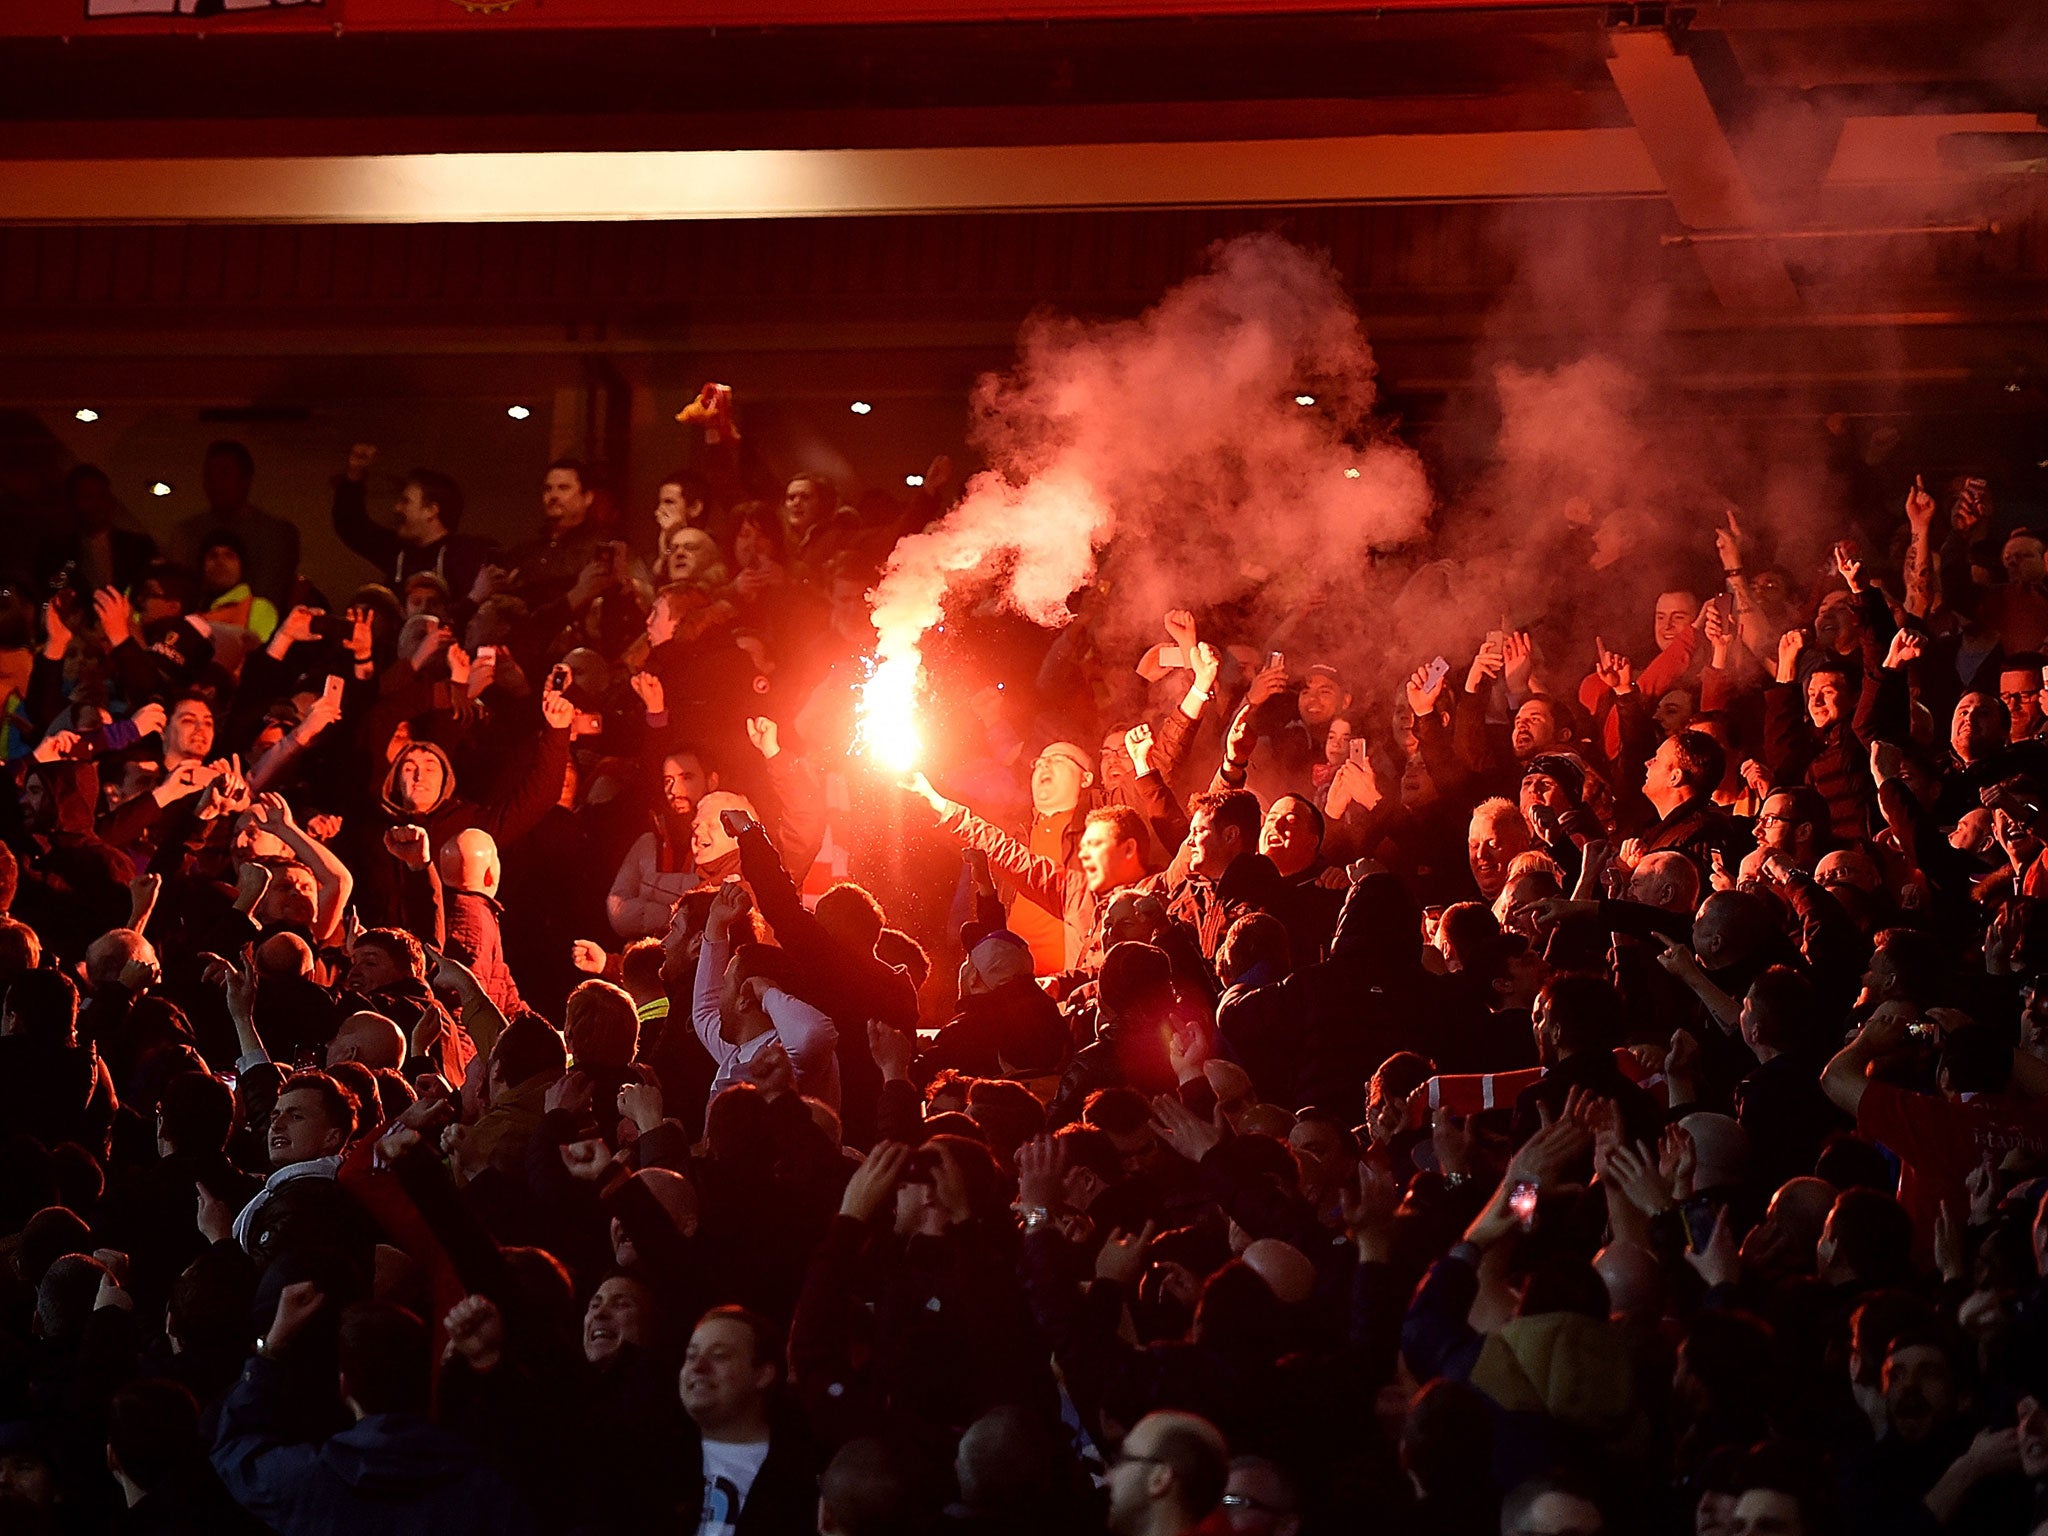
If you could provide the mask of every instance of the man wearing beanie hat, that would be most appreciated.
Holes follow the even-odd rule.
[[[959,970],[959,1010],[913,1067],[912,1077],[921,1087],[946,1068],[979,1077],[1037,1077],[1054,1075],[1066,1064],[1069,1034],[1054,1002],[1034,983],[1031,952],[1022,939],[1006,928],[978,932],[978,925],[968,924],[961,935],[968,952]]]

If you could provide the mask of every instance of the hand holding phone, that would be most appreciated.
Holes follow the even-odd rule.
[[[1440,654],[1428,662],[1425,673],[1425,692],[1432,691],[1442,683],[1447,676],[1451,666],[1446,658]]]

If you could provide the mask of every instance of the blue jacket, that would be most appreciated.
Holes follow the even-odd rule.
[[[285,1444],[273,1437],[283,1382],[275,1363],[256,1356],[224,1403],[213,1463],[230,1495],[285,1536],[525,1536],[537,1528],[529,1508],[469,1444],[421,1416],[405,1413],[372,1414],[321,1444]]]

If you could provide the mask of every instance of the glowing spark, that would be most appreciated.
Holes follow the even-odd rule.
[[[507,408],[507,416],[512,419],[522,421],[528,419],[531,414],[530,408],[521,405],[514,405]]]
[[[151,495],[158,497],[164,497],[172,494],[172,488],[170,484],[159,480],[153,483],[150,488]]]
[[[864,416],[872,412],[873,407],[869,402],[857,400],[851,403],[850,409],[854,414]]]
[[[73,415],[78,422],[89,424],[99,420],[99,413],[90,407],[78,409]]]
[[[873,762],[893,775],[902,776],[915,768],[924,748],[917,725],[916,695],[922,669],[919,655],[913,648],[905,653],[879,658],[862,688],[858,711],[858,741]]]
[[[924,476],[917,474],[911,474],[905,476],[905,483],[907,487],[915,488],[922,487],[924,483]]]
[[[1307,394],[1299,394],[1294,397],[1294,403],[1300,407],[1312,407],[1316,402],[1315,396]]]

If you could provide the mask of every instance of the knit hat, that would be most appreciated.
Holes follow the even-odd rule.
[[[1033,963],[1029,946],[1023,938],[1006,929],[998,928],[986,933],[971,946],[960,970],[960,989],[963,994],[986,993],[1019,979],[1028,979],[1033,973]]]

